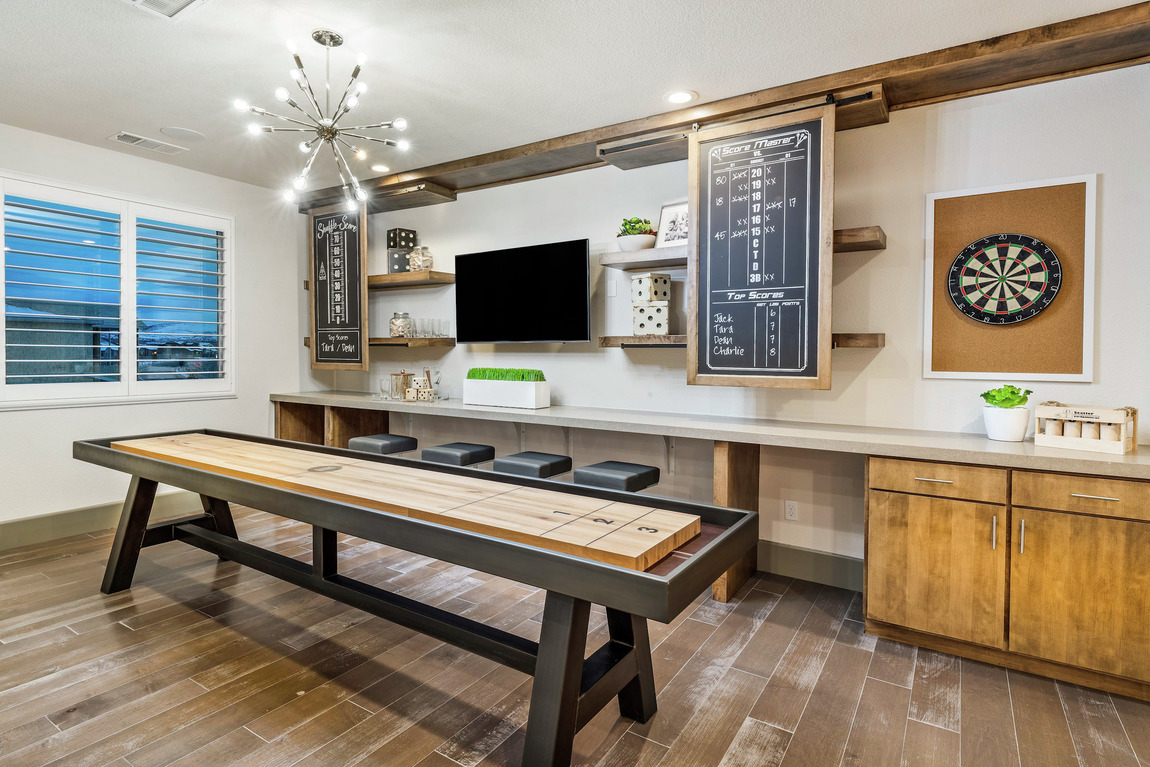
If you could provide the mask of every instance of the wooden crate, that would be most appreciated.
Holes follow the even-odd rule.
[[[1109,408],[1081,405],[1067,405],[1055,402],[1046,402],[1035,407],[1036,420],[1035,445],[1114,454],[1123,454],[1137,450],[1137,410],[1131,407],[1121,408]],[[1048,425],[1053,426],[1055,431],[1063,432],[1067,422],[1083,424],[1083,431],[1087,430],[1086,424],[1098,427],[1099,437],[1067,436],[1061,433],[1047,435]]]

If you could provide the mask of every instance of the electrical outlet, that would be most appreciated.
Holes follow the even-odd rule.
[[[608,278],[607,283],[607,297],[613,297],[617,296],[617,290],[616,281],[612,278]]]
[[[793,521],[798,521],[798,502],[793,500],[786,500],[784,503],[785,519]]]

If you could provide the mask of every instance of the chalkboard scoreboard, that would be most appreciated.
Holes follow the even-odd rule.
[[[309,213],[309,262],[311,365],[312,369],[368,370],[366,210],[361,206],[352,212],[341,206],[318,209]]]
[[[787,115],[770,117],[692,134],[690,141],[689,167],[692,220],[689,276],[689,383],[714,385],[830,389],[830,280],[832,236],[834,105]]]

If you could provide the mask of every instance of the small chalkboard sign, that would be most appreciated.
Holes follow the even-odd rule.
[[[369,362],[368,353],[366,209],[362,205],[352,212],[342,205],[312,210],[309,215],[309,244],[311,365],[312,369],[358,370],[367,371]]]
[[[830,389],[830,309],[832,237],[834,105],[792,113],[691,134],[689,148],[691,226],[688,247],[689,258],[688,381],[692,384],[759,387]]]

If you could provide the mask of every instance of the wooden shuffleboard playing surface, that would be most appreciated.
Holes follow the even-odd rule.
[[[700,517],[639,504],[628,504],[557,491],[526,487],[514,483],[320,453],[314,451],[197,433],[112,442],[114,449],[189,467],[497,537],[637,570],[646,570],[700,533]]]

